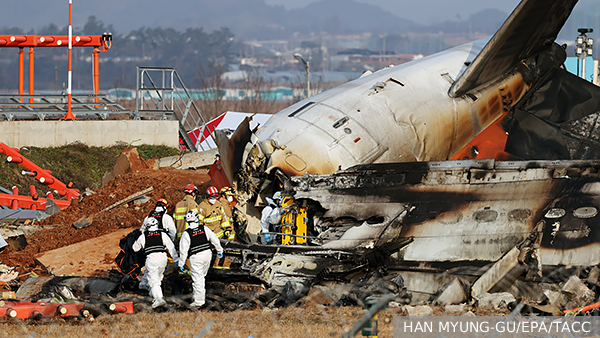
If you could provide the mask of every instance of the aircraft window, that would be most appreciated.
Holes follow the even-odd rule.
[[[333,128],[337,129],[338,128],[342,126],[347,122],[348,122],[349,118],[350,117],[345,116],[344,117],[339,119],[333,123]]]
[[[389,78],[388,81],[393,82],[401,86],[404,86],[404,84],[398,80],[397,80],[393,78]]]
[[[440,223],[448,225],[449,224],[455,224],[461,221],[463,216],[461,212],[455,211],[448,211],[442,213],[438,215],[437,219]]]
[[[498,216],[498,212],[494,210],[482,210],[474,213],[474,217],[477,222],[483,223],[488,222],[492,222],[496,220]]]
[[[508,214],[508,220],[511,221],[524,221],[530,217],[532,213],[530,210],[526,209],[517,209],[510,211]]]
[[[301,111],[310,106],[314,104],[316,102],[309,102],[307,103],[293,112],[288,115],[288,117],[292,117],[299,113]]]
[[[551,218],[551,219],[564,217],[563,216],[567,213],[566,212],[564,209],[558,208],[553,208],[549,210],[548,211],[545,215],[546,218]]]
[[[474,101],[476,101],[478,99],[474,94],[468,93],[465,95],[467,96],[473,100]]]
[[[317,268],[317,264],[313,262],[305,262],[303,267],[306,269],[311,270],[315,270]]]
[[[384,222],[385,220],[385,218],[380,216],[373,216],[366,220],[366,223],[369,224],[379,224]]]
[[[594,207],[583,207],[576,209],[573,213],[575,217],[580,218],[592,218],[596,216],[598,212],[596,208]]]

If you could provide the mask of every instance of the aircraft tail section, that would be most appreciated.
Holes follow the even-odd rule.
[[[515,66],[522,60],[533,56],[550,48],[578,0],[523,0],[516,8],[502,26],[473,61],[458,78],[449,91],[450,97],[459,97],[499,76]]]

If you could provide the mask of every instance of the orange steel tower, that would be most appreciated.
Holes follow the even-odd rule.
[[[24,73],[24,48],[29,46],[29,94],[34,95],[34,47],[68,47],[70,43],[74,47],[93,47],[93,80],[94,94],[99,95],[99,52],[106,52],[110,49],[112,41],[112,33],[105,33],[101,35],[80,35],[72,36],[69,44],[69,36],[7,35],[0,35],[0,47],[12,47],[19,48],[18,94],[23,95]],[[70,109],[64,119],[74,118]],[[69,107],[70,107],[71,99],[69,94]],[[69,57],[69,70],[71,61]]]

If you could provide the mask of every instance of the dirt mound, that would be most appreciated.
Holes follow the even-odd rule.
[[[167,168],[162,168],[158,170],[144,169],[118,176],[89,196],[83,196],[78,199],[74,199],[68,208],[40,222],[40,225],[59,225],[58,228],[41,231],[27,237],[28,246],[22,251],[14,251],[8,248],[0,255],[0,261],[4,264],[11,266],[17,266],[21,273],[30,271],[34,266],[34,256],[40,253],[59,248],[110,233],[121,228],[139,228],[144,218],[152,209],[156,200],[164,197],[169,203],[169,213],[173,214],[175,204],[184,197],[183,188],[190,183],[196,184],[202,192],[208,187],[210,180],[206,170],[182,170]],[[151,198],[146,204],[136,205],[132,202],[121,205],[108,211],[101,211],[105,208],[133,194],[153,186],[154,190],[145,195]],[[93,222],[87,227],[79,230],[72,227],[73,223],[83,217],[93,217]],[[80,254],[85,255],[85,251]]]

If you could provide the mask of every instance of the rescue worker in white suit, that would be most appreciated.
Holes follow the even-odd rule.
[[[160,199],[156,202],[155,207],[145,219],[142,223],[140,230],[143,234],[147,230],[148,222],[152,217],[158,220],[159,228],[167,233],[172,241],[175,241],[176,229],[175,224],[173,219],[167,212],[168,206],[168,202],[164,199]],[[150,290],[148,279],[148,271],[146,270],[143,275],[140,282],[138,287],[141,289]]]
[[[150,213],[144,220],[140,229],[143,233],[147,227],[147,223],[150,218],[156,218],[159,222],[159,228],[167,232],[172,241],[174,242],[176,233],[176,228],[174,220],[167,212],[169,207],[168,202],[164,199],[159,199],[156,203],[154,209]]]
[[[205,303],[205,277],[209,269],[212,258],[212,253],[209,246],[212,244],[216,250],[218,259],[223,258],[223,249],[216,234],[207,227],[199,222],[198,214],[193,211],[189,211],[186,215],[186,221],[189,227],[182,235],[179,244],[180,257],[179,264],[180,271],[184,271],[183,267],[188,256],[191,267],[191,275],[193,283],[193,302],[189,306],[196,307],[202,307]]]
[[[261,240],[262,244],[266,244],[271,241],[271,237],[269,233],[271,230],[271,225],[278,225],[281,221],[281,214],[279,208],[282,198],[281,192],[276,192],[272,199],[267,197],[266,200],[268,204],[262,211],[261,216]]]
[[[161,284],[167,263],[167,251],[176,263],[179,259],[173,243],[167,234],[159,228],[158,221],[154,218],[148,219],[147,229],[134,243],[132,247],[135,252],[145,249],[146,259],[145,265],[147,270],[150,296],[154,299],[152,304],[152,308],[156,308],[166,304],[163,298]]]

